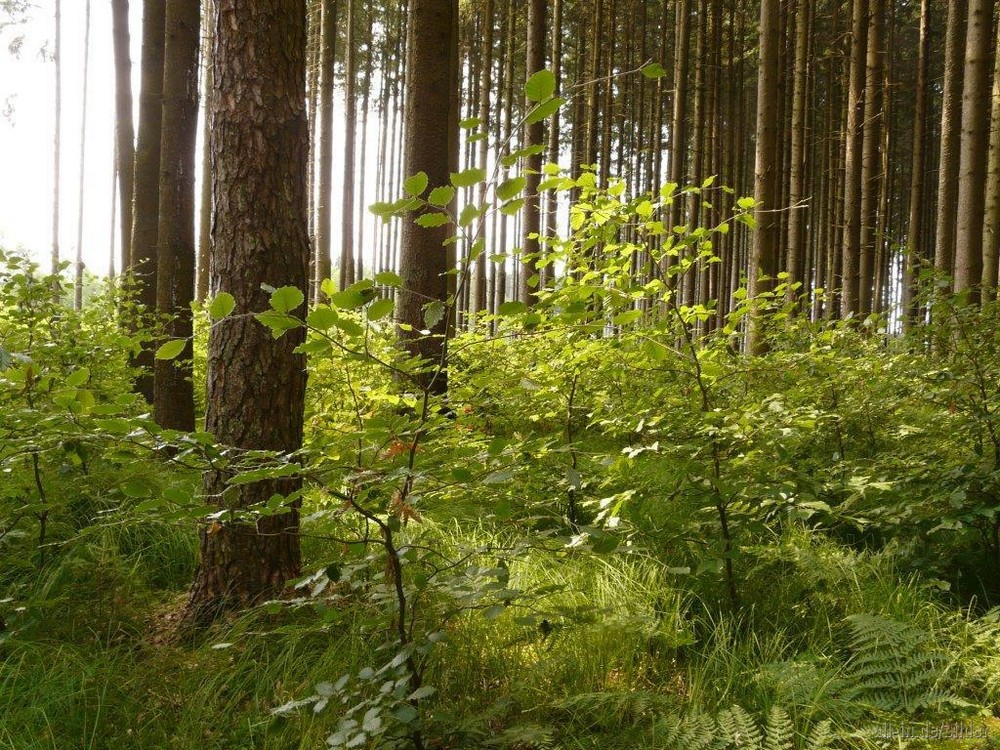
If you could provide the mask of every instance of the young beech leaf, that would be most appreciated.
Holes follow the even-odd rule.
[[[438,299],[424,305],[424,323],[428,329],[432,329],[443,319],[445,311],[445,307],[443,302]]]
[[[548,119],[565,104],[567,100],[560,97],[556,97],[538,105],[528,113],[525,119],[525,124],[533,124]]]
[[[499,200],[504,201],[510,200],[519,194],[524,188],[526,184],[526,178],[522,176],[508,179],[501,183],[496,189],[496,195]]]
[[[453,198],[456,192],[454,188],[450,186],[441,186],[432,190],[427,199],[428,203],[434,206],[443,207],[449,204]]]
[[[426,189],[429,181],[428,175],[425,172],[421,171],[406,179],[403,186],[406,193],[411,196],[421,196]]]
[[[434,212],[423,214],[416,219],[416,223],[420,226],[426,228],[430,228],[443,226],[448,224],[451,220],[447,213]]]
[[[233,296],[227,292],[220,292],[213,299],[209,307],[209,314],[213,320],[221,320],[230,314],[235,309],[235,300]]]
[[[76,370],[67,377],[66,382],[66,386],[70,388],[77,388],[86,383],[90,376],[90,370],[85,367]]]
[[[457,188],[470,187],[486,179],[486,173],[485,169],[479,168],[471,168],[458,173],[452,173],[450,177],[452,185]]]
[[[303,303],[305,298],[303,292],[295,287],[289,286],[286,286],[273,290],[270,297],[270,305],[276,311],[282,313],[288,313],[295,309]]]
[[[394,303],[392,299],[385,298],[376,301],[367,308],[367,315],[368,319],[373,321],[382,319],[391,313],[394,308]]]
[[[389,271],[377,273],[374,280],[380,285],[392,287],[402,287],[402,278],[396,273]]]
[[[645,77],[653,79],[662,77],[666,75],[666,71],[660,63],[651,62],[641,68],[640,71]]]
[[[171,360],[179,356],[184,349],[187,342],[187,339],[175,339],[165,343],[158,348],[155,354],[155,359],[167,360]]]
[[[553,95],[556,85],[556,78],[553,72],[548,70],[541,70],[530,76],[526,82],[524,88],[526,98],[534,102],[540,102],[547,99]]]

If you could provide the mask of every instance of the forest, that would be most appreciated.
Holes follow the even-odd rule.
[[[49,148],[27,155],[52,192],[32,197],[52,244],[0,243],[0,750],[287,750],[313,748],[572,750],[785,750],[1000,747],[1000,6],[990,0],[106,0],[0,0],[0,56],[23,57],[41,34]],[[113,90],[110,184],[88,178],[88,96]],[[83,228],[98,204],[105,238],[100,250]],[[87,67],[105,57],[115,74],[106,81]],[[4,118],[26,117],[9,98]]]

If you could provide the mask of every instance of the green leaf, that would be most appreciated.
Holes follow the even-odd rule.
[[[652,79],[656,79],[664,76],[668,73],[660,63],[652,62],[643,66],[639,71],[646,77]]]
[[[155,359],[166,360],[170,360],[174,359],[182,353],[187,343],[187,339],[175,339],[165,343],[158,348],[155,354]]]
[[[448,214],[439,212],[424,213],[415,220],[418,225],[425,228],[441,227],[449,223],[452,220]]]
[[[508,179],[501,183],[496,189],[496,195],[499,200],[506,201],[511,199],[520,194],[526,184],[526,178],[522,176]]]
[[[289,286],[285,286],[274,290],[271,294],[269,302],[272,308],[279,313],[288,313],[300,306],[304,301],[305,297],[302,291],[295,287]]]
[[[482,168],[471,168],[458,173],[452,173],[450,178],[452,184],[457,188],[470,187],[479,183],[486,179],[486,171]]]
[[[444,316],[445,312],[445,304],[440,300],[434,300],[424,305],[424,322],[427,329],[432,329],[440,323]]]
[[[512,216],[518,213],[526,202],[524,198],[519,198],[503,204],[500,209],[504,215]]]
[[[459,225],[463,227],[469,226],[476,219],[481,216],[484,210],[472,203],[468,203],[463,209],[459,218]]]
[[[540,102],[552,96],[556,87],[556,78],[553,72],[549,70],[540,70],[529,77],[525,84],[524,89],[525,95],[528,100],[535,102]]]
[[[547,119],[557,112],[568,100],[560,97],[556,97],[545,102],[537,106],[529,112],[525,119],[525,124],[533,124]]]
[[[235,300],[233,296],[227,292],[219,292],[212,301],[209,307],[209,314],[213,320],[221,320],[230,314],[235,309]]]
[[[455,195],[455,189],[450,186],[441,186],[432,190],[427,199],[428,203],[434,206],[441,207],[447,206],[451,202]]]
[[[413,175],[405,180],[403,186],[404,190],[408,195],[416,197],[422,195],[428,185],[429,180],[428,175],[422,171]]]
[[[363,290],[354,288],[349,288],[331,295],[330,300],[332,305],[341,309],[356,309],[364,305],[371,297],[367,297]]]
[[[337,314],[333,309],[326,305],[318,305],[315,309],[310,312],[307,318],[307,323],[310,327],[323,331],[327,330],[333,326],[338,318]]]
[[[382,319],[391,313],[394,308],[394,301],[388,298],[383,298],[375,302],[366,310],[368,319],[373,321]]]
[[[385,271],[377,274],[376,273],[375,280],[380,285],[392,287],[402,287],[402,278],[396,273],[389,271]]]
[[[66,386],[70,388],[78,388],[88,381],[90,377],[90,372],[89,368],[83,367],[76,370],[67,377],[66,382]]]
[[[481,124],[481,120],[477,117],[471,117],[465,119],[460,122],[460,127],[463,129],[473,129],[477,127]]]
[[[513,300],[505,302],[498,307],[497,313],[502,316],[509,316],[518,314],[524,312],[528,309],[526,304],[520,301]]]
[[[271,329],[272,336],[277,339],[287,331],[297,328],[301,326],[301,321],[285,313],[282,313],[275,310],[269,310],[255,315],[255,318],[262,324]]]

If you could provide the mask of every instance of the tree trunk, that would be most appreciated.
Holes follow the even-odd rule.
[[[195,253],[195,160],[198,114],[198,59],[201,15],[200,0],[171,0],[166,13],[160,171],[157,270],[157,311],[172,316],[165,329],[168,336],[187,340],[184,350],[175,360],[157,360],[155,364],[154,415],[156,422],[163,428],[191,431],[195,429],[193,386],[192,303],[194,295]]]
[[[164,41],[166,0],[146,0],[143,9],[143,27],[139,118],[134,170],[133,220],[131,246],[132,267],[138,286],[137,299],[149,314],[155,310],[156,302],[157,239],[158,223],[160,155],[162,115],[162,88],[164,68]],[[152,405],[154,398],[153,372],[154,368],[153,344],[146,344],[135,362],[140,369],[135,388]]]
[[[427,173],[431,187],[448,185],[457,142],[456,94],[451,87],[456,80],[457,56],[455,17],[457,13],[456,0],[410,0],[410,21],[405,100],[405,138],[403,168],[406,177],[422,172]],[[399,330],[401,341],[411,354],[428,360],[434,365],[443,364],[446,356],[447,315],[431,326],[425,324],[424,303],[437,300],[444,303],[448,295],[448,267],[445,243],[453,234],[452,224],[427,228],[408,220],[403,222],[400,274],[404,282],[397,307],[397,322],[408,324],[413,330]],[[421,384],[436,393],[446,393],[447,376],[443,373]],[[429,328],[430,332],[425,335],[418,332]]]
[[[210,138],[210,124],[208,116],[213,88],[212,63],[213,30],[211,22],[213,15],[213,0],[204,0],[203,15],[205,22],[203,26],[204,43],[202,64],[203,78],[203,101],[202,162],[198,252],[196,286],[196,299],[203,302],[207,299],[209,291],[209,270],[211,259],[211,236],[212,192]]]
[[[983,264],[982,285],[984,302],[995,298],[998,281],[998,256],[1000,256],[1000,14],[998,14],[996,47],[992,94],[991,117],[985,213],[983,245]]]
[[[494,0],[485,0],[482,12],[482,43],[478,118],[480,132],[487,135],[490,131],[490,114],[493,110],[492,101],[493,78],[492,74],[495,4]],[[476,260],[472,273],[472,286],[470,290],[469,319],[471,325],[475,326],[477,314],[483,311],[488,311],[486,266],[489,253],[483,251]],[[489,138],[483,137],[478,144],[478,167],[488,169],[489,147]],[[478,206],[485,206],[487,198],[487,182],[483,181],[478,188]]]
[[[791,129],[791,160],[789,172],[789,193],[790,213],[788,218],[787,261],[788,284],[786,298],[792,302],[798,297],[795,282],[806,284],[804,258],[805,227],[807,212],[816,215],[813,205],[808,209],[801,205],[805,199],[806,151],[806,125],[808,49],[808,0],[797,0],[795,11],[795,47]]]
[[[61,0],[55,0],[55,27],[53,56],[55,80],[55,100],[53,150],[53,173],[52,232],[51,259],[51,273],[54,277],[59,272],[60,258],[59,231],[60,209],[61,124],[61,6]]]
[[[868,25],[868,0],[853,0],[851,47],[845,140],[844,185],[844,220],[842,254],[841,317],[846,318],[859,313],[862,198],[862,173],[866,78],[866,60]]]
[[[778,270],[778,238],[779,225],[775,211],[776,192],[775,167],[777,146],[778,112],[778,60],[780,0],[762,0],[760,15],[760,56],[756,129],[755,196],[757,202],[756,221],[749,277],[751,298],[772,290]],[[758,312],[749,329],[748,348],[752,354],[764,353],[767,348],[761,316]]]
[[[116,168],[119,186],[118,193],[121,249],[119,268],[123,275],[131,266],[131,252],[130,248],[133,211],[134,162],[135,156],[132,83],[131,76],[132,67],[130,47],[129,16],[129,0],[112,0],[113,45],[115,69],[116,112],[115,117],[116,151]]]
[[[538,237],[541,232],[540,215],[540,198],[538,188],[543,159],[541,153],[529,155],[525,160],[526,183],[521,250],[522,265],[519,279],[518,299],[525,304],[530,304],[531,290],[530,279],[535,273],[535,265],[540,249]],[[526,72],[527,78],[545,68],[546,12],[546,0],[530,0],[528,7]],[[543,145],[544,123],[540,120],[524,126],[524,147]],[[528,100],[525,105],[527,111],[534,104]]]
[[[86,0],[85,12],[83,79],[80,138],[79,173],[78,206],[76,248],[76,253],[74,273],[74,308],[78,310],[82,309],[83,291],[83,227],[84,215],[87,115],[88,79],[90,48],[91,4],[90,0]]]
[[[337,0],[322,0],[319,107],[320,132],[319,137],[319,165],[318,196],[316,200],[317,225],[316,230],[316,297],[320,298],[320,286],[324,280],[331,278],[331,246],[332,224],[331,213],[332,187],[333,131],[333,101]]]
[[[292,452],[301,448],[306,377],[304,357],[294,350],[305,339],[301,328],[277,339],[249,314],[268,308],[268,298],[260,284],[306,288],[309,252],[306,182],[308,150],[308,128],[305,105],[305,57],[306,25],[304,0],[257,0],[250,6],[238,0],[216,0],[213,24],[217,32],[213,62],[216,93],[211,108],[214,200],[212,292],[228,291],[236,298],[235,314],[213,327],[209,339],[206,427],[224,446]],[[243,523],[215,523],[201,534],[201,558],[192,589],[187,615],[194,622],[206,622],[226,608],[247,606],[280,594],[286,581],[300,573],[298,511],[294,503],[287,513],[261,518],[255,526]],[[206,472],[204,483],[205,495],[230,508],[241,508],[298,490],[299,479],[274,479],[228,488],[226,472]]]
[[[673,108],[670,141],[670,164],[669,181],[679,186],[684,183],[684,169],[686,150],[687,85],[690,51],[690,30],[691,0],[679,0],[676,5],[675,46]],[[675,197],[670,212],[668,231],[681,222],[683,200],[679,197]]]
[[[924,187],[924,173],[926,161],[926,135],[928,74],[930,47],[929,27],[930,17],[930,0],[921,0],[918,63],[911,151],[911,167],[909,191],[909,208],[907,230],[907,244],[902,285],[902,320],[904,332],[908,331],[916,321],[914,298],[916,275],[925,258],[926,250],[921,242],[923,213],[925,208],[926,193]]]
[[[938,179],[935,248],[935,269],[944,276],[951,277],[954,271],[958,193],[962,99],[966,11],[968,0],[949,0],[945,49],[945,62],[941,119],[940,148]]]
[[[956,234],[955,293],[969,292],[969,301],[978,302],[983,269],[983,234],[985,203],[985,188],[988,158],[990,115],[990,59],[992,47],[993,15],[993,0],[970,0],[967,28],[962,110],[962,135],[961,139]]]
[[[345,24],[346,28],[345,71],[345,128],[344,165],[342,189],[341,240],[340,271],[340,288],[344,289],[356,281],[354,247],[355,159],[356,147],[357,112],[356,101],[356,62],[354,26],[356,0],[346,0],[346,12]]]
[[[873,286],[875,274],[877,206],[880,192],[881,152],[884,109],[889,104],[883,102],[885,19],[886,9],[884,0],[870,0],[870,20],[867,44],[866,67],[865,113],[862,131],[863,135],[861,174],[861,208],[859,254],[859,283],[858,312],[863,318],[873,311]]]

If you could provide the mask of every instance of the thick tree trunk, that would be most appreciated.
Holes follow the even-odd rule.
[[[949,0],[945,49],[945,64],[942,102],[935,239],[935,270],[950,278],[954,271],[959,174],[963,76],[966,15],[969,0]]]
[[[113,47],[115,67],[115,100],[116,168],[119,184],[118,197],[120,208],[118,212],[120,224],[120,270],[123,275],[131,266],[131,253],[130,249],[133,211],[134,162],[135,156],[132,83],[131,77],[132,65],[130,47],[129,16],[129,0],[112,0]]]
[[[525,158],[526,178],[521,257],[522,263],[518,288],[518,299],[528,305],[531,301],[531,286],[528,281],[535,273],[535,263],[540,250],[538,237],[541,232],[540,213],[540,197],[538,193],[542,163],[542,154],[538,153]],[[526,73],[528,77],[545,68],[546,0],[531,0],[528,6]],[[524,147],[543,145],[544,123],[540,120],[524,126]],[[525,103],[528,110],[533,105],[530,101]]]
[[[457,97],[452,90],[457,66],[456,26],[457,0],[410,0],[410,21],[405,100],[405,139],[403,162],[404,175],[408,177],[420,172],[427,173],[431,187],[448,185],[457,143],[456,113]],[[451,224],[430,228],[421,227],[409,220],[403,223],[400,268],[403,285],[397,307],[397,322],[409,325],[412,330],[399,330],[401,341],[411,354],[429,360],[433,365],[444,364],[446,351],[447,315],[431,326],[427,326],[424,317],[424,303],[436,300],[444,303],[448,295],[448,267],[445,243],[454,231]],[[446,393],[447,376],[443,373],[422,384],[436,393]],[[431,331],[426,335],[419,332],[426,329]]]
[[[268,297],[260,285],[306,287],[309,252],[306,182],[308,150],[308,128],[305,104],[305,0],[217,0],[213,24],[218,33],[213,64],[217,91],[211,106],[214,202],[212,292],[229,291],[236,298],[236,313],[213,327],[209,339],[206,428],[225,446],[293,452],[301,447],[306,376],[304,357],[293,350],[304,340],[301,329],[277,339],[249,313],[268,308]],[[195,623],[208,621],[226,608],[247,606],[280,594],[286,581],[300,572],[298,513],[294,506],[288,512],[260,519],[255,526],[243,523],[217,523],[201,532],[201,561],[192,587],[188,616]],[[268,480],[228,489],[224,471],[205,474],[205,496],[217,499],[222,507],[241,508],[298,490],[298,479]]]
[[[155,364],[154,417],[160,427],[191,431],[195,429],[193,385],[192,302],[194,294],[195,252],[195,159],[198,113],[198,55],[201,15],[200,0],[171,0],[167,9],[166,22],[161,140],[157,269],[157,310],[171,316],[166,328],[168,337],[187,339],[184,351],[174,360],[157,360]]]
[[[157,237],[158,225],[160,154],[162,115],[162,89],[164,66],[164,44],[166,0],[145,0],[143,10],[142,52],[139,116],[134,171],[133,221],[131,245],[132,268],[138,285],[137,299],[148,312],[154,312],[156,304]],[[154,399],[154,384],[153,379],[154,361],[152,345],[146,345],[135,361],[140,370],[135,387],[151,405]]]
[[[955,293],[968,292],[970,301],[978,301],[983,269],[983,234],[985,203],[985,188],[988,158],[990,115],[990,61],[992,46],[993,18],[993,0],[970,0],[968,15],[962,107],[962,136],[960,146],[960,160],[956,234]]]
[[[775,208],[777,196],[775,176],[779,103],[778,94],[779,0],[762,0],[760,15],[760,58],[756,130],[755,195],[758,204],[749,278],[749,295],[754,297],[771,290],[778,272],[778,259],[779,225]],[[748,347],[752,354],[763,353],[767,350],[762,315],[758,312],[749,328]]]

